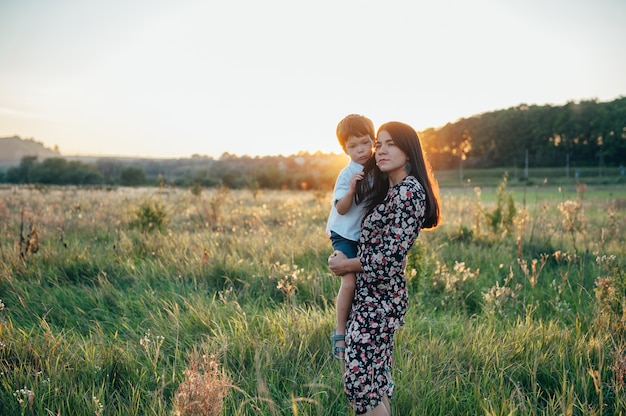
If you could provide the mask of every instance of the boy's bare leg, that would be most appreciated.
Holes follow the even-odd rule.
[[[336,326],[335,330],[337,334],[345,335],[347,322],[350,313],[353,300],[356,280],[356,273],[350,273],[343,276],[342,277],[341,285],[336,300]],[[336,341],[337,347],[345,348],[345,341]]]

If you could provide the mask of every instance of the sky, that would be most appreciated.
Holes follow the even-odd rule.
[[[404,121],[419,131],[478,114],[527,104],[558,105],[592,99],[609,101],[626,95],[626,0],[387,0],[318,0],[312,3],[294,0],[231,0],[227,1],[171,0],[0,0],[0,137],[31,138],[66,155],[183,158],[198,155],[218,157],[226,152],[239,156],[290,155],[303,151],[342,152],[335,135],[336,124],[347,114],[366,114],[377,126],[391,120]]]

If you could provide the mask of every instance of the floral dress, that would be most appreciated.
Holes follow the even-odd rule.
[[[384,201],[364,218],[357,253],[364,271],[357,274],[355,295],[346,332],[346,371],[344,375],[345,394],[359,415],[365,413],[380,405],[384,395],[393,397],[393,382],[391,376],[392,357],[395,331],[403,324],[408,304],[408,296],[404,271],[408,252],[415,241],[423,224],[426,203],[424,188],[414,176],[408,176],[390,189]]]

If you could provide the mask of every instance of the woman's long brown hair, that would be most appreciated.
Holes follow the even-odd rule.
[[[377,136],[383,131],[387,132],[391,137],[395,145],[405,152],[409,159],[410,167],[408,174],[414,176],[423,186],[426,196],[426,208],[423,229],[435,228],[440,222],[440,201],[439,188],[430,164],[422,149],[421,143],[417,133],[412,127],[404,123],[393,121],[381,125],[378,130]],[[356,198],[357,203],[364,203],[368,212],[384,200],[389,189],[389,180],[387,175],[379,170],[373,156],[364,167],[365,177],[358,183]]]

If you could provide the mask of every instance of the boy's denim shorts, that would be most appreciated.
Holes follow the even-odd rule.
[[[331,232],[330,239],[334,250],[342,251],[348,258],[352,258],[356,257],[357,253],[357,242],[352,240],[347,239],[332,231]]]

